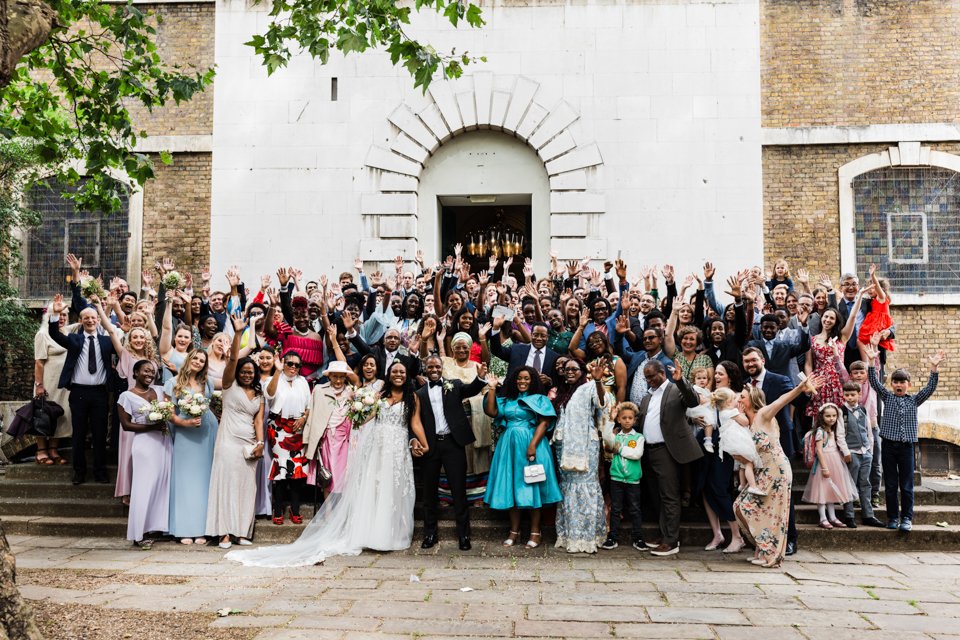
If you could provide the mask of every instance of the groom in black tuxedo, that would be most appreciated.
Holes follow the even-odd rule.
[[[428,383],[416,391],[419,402],[417,413],[413,418],[422,424],[428,445],[428,451],[422,458],[423,481],[424,537],[421,548],[428,549],[436,545],[439,477],[441,467],[445,470],[453,499],[456,516],[456,525],[460,550],[471,550],[470,529],[466,488],[466,460],[465,447],[473,443],[475,438],[463,408],[463,400],[479,393],[485,386],[486,367],[481,367],[477,379],[469,384],[464,384],[459,380],[446,380],[442,378],[442,359],[434,354],[426,359],[425,372]],[[415,439],[410,441],[415,451],[420,447]]]

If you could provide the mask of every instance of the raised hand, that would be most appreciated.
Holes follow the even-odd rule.
[[[612,270],[614,266],[614,263],[610,260],[608,259],[604,261],[603,266],[604,273],[606,273]]]
[[[289,267],[288,272],[290,276],[295,282],[295,286],[299,289],[299,285],[303,274],[302,270],[293,267]]]
[[[620,334],[624,334],[628,332],[630,328],[629,318],[624,314],[622,314],[617,317],[615,328],[616,333]]]
[[[380,271],[376,271],[370,275],[370,283],[371,287],[376,288],[383,284],[383,275]]]
[[[599,271],[595,269],[590,269],[590,280],[593,285],[598,287],[602,284],[603,280],[603,275]]]
[[[141,275],[142,279],[142,286],[145,288],[151,288],[153,281],[153,274],[148,270],[144,270]]]
[[[277,289],[272,287],[267,290],[267,295],[270,302],[271,306],[275,307],[279,306],[280,302],[279,294]]]
[[[66,309],[66,305],[63,300],[63,296],[59,293],[54,296],[53,301],[51,307],[51,313],[56,314],[60,314]]]
[[[703,272],[704,280],[712,281],[715,275],[716,270],[712,262],[708,261],[703,264]]]
[[[483,270],[478,273],[478,283],[481,287],[486,285],[489,281],[489,273],[487,270]]]
[[[833,285],[831,279],[825,274],[820,274],[818,284],[828,291],[833,290]]]
[[[945,359],[946,355],[944,350],[941,349],[927,358],[930,364],[931,372],[936,372],[938,367]]]
[[[869,275],[872,279],[874,277],[877,271],[877,265],[872,263],[869,267]]]
[[[679,382],[683,376],[683,371],[681,366],[679,360],[674,360],[674,366],[672,367],[672,371],[669,372],[674,382]]]
[[[737,276],[730,276],[727,280],[728,291],[726,293],[732,297],[736,299],[740,298],[742,294],[740,281]]]
[[[666,284],[670,284],[674,282],[674,266],[667,264],[665,264],[662,269],[661,272],[664,278]]]
[[[261,276],[260,281],[261,285],[260,288],[261,292],[265,292],[271,286],[272,279],[270,274],[266,274]]]
[[[184,291],[189,291],[192,295],[193,285],[193,273],[187,272],[184,276]]]
[[[524,263],[523,269],[523,273],[525,277],[530,278],[534,275],[534,269],[532,264],[532,260],[529,258],[525,258]]]
[[[488,386],[493,389],[497,387],[501,384],[501,380],[493,373],[487,373],[486,379]]]
[[[226,278],[231,287],[235,287],[239,285],[240,281],[239,268],[235,265],[229,267],[226,274]]]
[[[488,322],[478,325],[478,336],[482,338],[486,337],[492,328],[492,324]]]
[[[424,264],[424,254],[422,249],[418,248],[415,253],[415,262],[422,267]],[[461,247],[463,245],[458,244],[457,247]],[[457,250],[458,256],[459,254],[459,250]]]
[[[122,284],[122,280],[118,277],[113,277],[110,279],[108,291],[118,291]]]
[[[489,256],[488,261],[488,272],[492,275],[497,267],[499,261],[497,255],[494,253]]]
[[[682,290],[688,289],[696,280],[696,275],[688,275],[684,280],[682,284]]]
[[[318,279],[318,283],[321,289],[325,291],[327,290],[329,282],[327,274],[322,274]]]
[[[588,373],[594,381],[601,381],[609,374],[606,359],[600,358],[589,363],[587,366]]]
[[[211,278],[211,270],[208,264],[201,272],[201,280],[205,283],[210,282]]]
[[[341,321],[344,327],[345,332],[348,332],[352,330],[356,324],[357,318],[351,313],[348,312],[341,315]]]
[[[494,330],[499,330],[503,325],[505,321],[505,317],[501,315],[497,315],[492,318],[492,326]]]
[[[462,250],[463,246],[462,243],[457,242],[454,246],[455,257],[460,257],[462,254]]]
[[[328,337],[332,344],[336,344],[337,333],[338,333],[336,324],[332,323],[327,326],[326,331]],[[349,314],[344,314],[345,316]]]
[[[67,264],[69,265],[74,272],[79,272],[82,267],[82,259],[78,257],[71,253],[68,253],[66,257]]]
[[[504,262],[504,272],[505,274],[509,272],[511,266],[513,261],[513,257],[508,257]]]
[[[623,260],[618,258],[615,262],[615,268],[618,279],[622,282],[627,280],[627,264]]]
[[[354,263],[354,267],[356,271],[361,272],[363,271],[363,261],[359,256],[355,258]]]
[[[235,333],[240,333],[245,329],[246,323],[242,315],[239,311],[234,312],[236,313],[231,314],[230,318],[232,326],[233,326]]]
[[[795,273],[798,283],[805,283],[805,284],[809,283],[809,273],[807,269],[803,268],[799,268]]]
[[[161,266],[164,272],[174,271],[175,267],[174,259],[168,257],[164,257],[161,262]]]
[[[805,391],[812,394],[816,394],[821,387],[825,384],[824,378],[818,375],[810,375],[802,383]]]
[[[278,280],[281,287],[286,287],[290,279],[290,275],[287,270],[287,269],[283,267],[279,267],[276,273],[277,273]],[[204,280],[207,281],[207,279]]]
[[[574,260],[567,260],[566,265],[568,276],[571,278],[575,277],[579,270],[579,265],[578,261]]]
[[[579,325],[581,329],[584,329],[589,323],[591,319],[590,314],[590,309],[585,309],[580,313]]]
[[[397,255],[394,259],[394,263],[395,269],[398,274],[402,273],[403,267],[403,256]]]
[[[482,379],[487,377],[488,371],[487,365],[484,363],[479,363],[477,366],[477,377]]]

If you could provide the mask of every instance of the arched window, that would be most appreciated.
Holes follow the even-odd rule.
[[[944,303],[944,296],[956,297],[960,291],[960,157],[933,151],[916,143],[903,143],[898,147],[851,162],[840,169],[840,195],[842,266],[843,272],[852,271],[864,278],[871,264],[878,265],[880,273],[890,281],[894,304]]]
[[[49,299],[55,293],[67,293],[66,277],[70,274],[64,258],[69,252],[83,258],[83,268],[95,276],[102,276],[106,286],[112,276],[128,277],[128,253],[130,198],[126,191],[121,197],[120,211],[108,214],[79,211],[71,200],[65,198],[60,194],[76,189],[53,183],[34,187],[27,195],[29,206],[42,215],[41,225],[28,233],[24,241],[25,259],[25,274],[21,292],[21,297],[35,299]]]

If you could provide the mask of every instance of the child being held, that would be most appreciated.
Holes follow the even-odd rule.
[[[816,414],[813,437],[816,443],[816,460],[810,474],[808,482],[802,498],[804,502],[817,504],[821,529],[847,528],[836,516],[835,505],[850,502],[856,497],[857,491],[841,455],[836,438],[836,431],[841,419],[840,407],[833,403],[824,403]]]
[[[634,430],[639,408],[633,402],[623,402],[618,405],[614,419],[620,431],[614,435],[613,424],[609,423],[604,427],[602,435],[605,449],[614,454],[610,468],[610,514],[608,536],[601,549],[617,549],[623,503],[626,502],[631,525],[633,541],[632,546],[638,550],[647,550],[641,534],[641,492],[640,481],[642,473],[640,460],[644,450],[644,436]]]
[[[868,289],[873,297],[871,303],[870,309],[861,324],[858,335],[858,341],[864,345],[870,344],[872,336],[876,333],[880,333],[890,329],[894,324],[890,311],[889,282],[885,279],[878,279],[876,265],[871,265],[869,271],[871,282]],[[894,351],[897,343],[891,338],[885,337],[878,342],[881,349],[887,351]]]
[[[700,399],[700,404],[695,407],[686,410],[686,417],[695,429],[702,424],[704,431],[704,449],[709,452],[714,452],[713,432],[717,425],[717,412],[711,401],[711,397],[713,385],[713,379],[708,368],[695,368],[690,372],[694,382],[694,388]]]
[[[749,423],[746,417],[739,411],[738,404],[739,395],[728,388],[719,388],[712,395],[712,404],[719,409],[720,431],[720,451],[731,455],[740,465],[740,491],[745,489],[748,493],[759,496],[768,495],[757,486],[754,472],[754,468],[760,464],[759,456],[751,433],[748,428]]]
[[[772,276],[765,283],[767,289],[772,292],[774,288],[780,285],[786,285],[788,291],[794,290],[794,285],[790,275],[788,262],[784,259],[776,260]],[[770,272],[766,272],[770,276]]]

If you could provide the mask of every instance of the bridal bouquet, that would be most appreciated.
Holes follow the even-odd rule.
[[[209,404],[211,412],[216,416],[218,420],[222,417],[223,404],[222,399],[222,391],[217,390],[212,393]]]
[[[145,416],[148,423],[164,423],[170,419],[175,409],[175,405],[171,402],[159,398],[153,401],[139,409],[139,413]],[[164,436],[168,433],[165,425],[161,430]]]
[[[205,411],[210,408],[210,402],[203,393],[188,393],[179,400],[178,405],[182,413],[194,418],[202,416]]]
[[[105,297],[105,293],[102,282],[99,278],[95,278],[89,275],[85,275],[80,277],[79,285],[82,296],[89,299],[92,296],[96,296],[101,299]]]
[[[354,397],[350,402],[348,407],[347,416],[351,421],[354,429],[358,429],[361,425],[375,415],[378,411],[377,392],[371,387],[362,387],[355,390]]]
[[[167,290],[172,291],[178,290],[183,288],[185,283],[184,277],[176,270],[172,270],[165,274],[162,279],[162,283]]]

